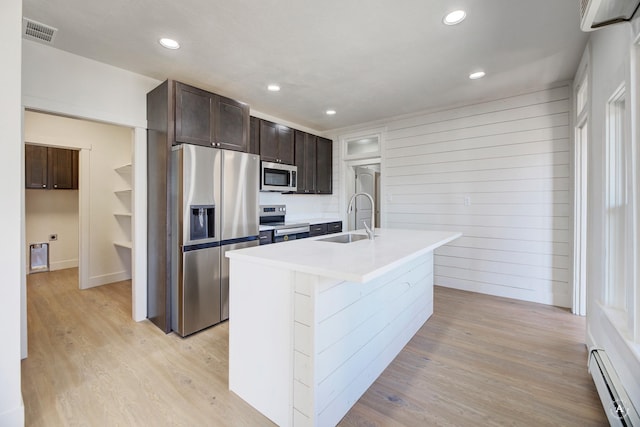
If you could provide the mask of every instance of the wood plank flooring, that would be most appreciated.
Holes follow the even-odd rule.
[[[269,426],[271,422],[228,390],[228,322],[184,339],[172,334],[166,335],[148,321],[138,323],[131,321],[130,282],[122,282],[82,291],[78,290],[76,269],[28,275],[28,307],[29,357],[22,362],[22,384],[27,426]],[[434,315],[344,418],[339,426],[482,426],[505,425],[532,426],[607,426],[606,418],[587,370],[584,340],[585,321],[564,309],[436,287]]]

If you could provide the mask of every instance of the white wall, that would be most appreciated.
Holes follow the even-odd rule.
[[[587,280],[587,336],[589,345],[606,351],[632,400],[638,409],[640,400],[640,344],[631,342],[624,332],[625,328],[615,324],[602,305],[605,293],[605,277],[606,243],[604,238],[605,228],[605,189],[606,181],[605,149],[606,133],[605,110],[607,102],[618,86],[624,82],[627,89],[628,101],[634,96],[633,92],[637,89],[637,76],[630,76],[631,58],[634,40],[640,33],[640,21],[636,19],[633,26],[627,23],[609,26],[594,32],[590,39],[591,100],[589,114],[590,125],[588,165],[588,181]],[[637,108],[629,118],[633,117],[637,126],[638,114]],[[632,140],[637,148],[637,135],[634,135]],[[640,291],[636,282],[636,294]],[[637,101],[632,105],[638,106]]]
[[[27,253],[26,265],[28,270],[30,262],[29,245],[33,243],[49,243],[49,262],[51,271],[68,268],[78,267],[79,236],[78,232],[79,226],[79,211],[78,190],[47,190],[31,189],[25,191],[25,209],[26,247]],[[58,238],[54,241],[49,241],[49,234],[57,234]]]
[[[21,0],[5,0],[0,3],[0,49],[2,53],[2,65],[0,69],[0,139],[2,146],[2,156],[0,156],[0,191],[3,201],[3,207],[0,211],[0,271],[2,271],[2,283],[0,287],[0,324],[4,325],[0,355],[0,426],[20,426],[24,424],[24,409],[21,396],[20,362],[21,356],[21,331],[19,324],[26,328],[26,317],[21,316],[21,300],[24,301],[24,261],[22,216],[24,175],[22,147],[21,75],[21,26],[22,4]]]
[[[129,250],[114,246],[113,241],[131,240],[131,218],[114,216],[114,212],[131,211],[130,201],[125,205],[120,195],[114,192],[130,186],[115,169],[131,162],[133,133],[130,128],[28,111],[24,114],[24,137],[26,142],[55,146],[62,145],[67,148],[77,148],[87,152],[89,161],[88,165],[80,165],[88,170],[88,182],[84,182],[84,175],[80,179],[80,186],[88,185],[89,205],[89,255],[88,260],[89,286],[97,286],[131,278],[131,255]],[[37,192],[42,191],[48,193],[64,192],[64,190],[31,190]],[[28,229],[27,236],[31,236]]]
[[[49,112],[62,113],[69,116],[85,118],[132,127],[141,127],[146,129],[146,93],[158,85],[159,81],[102,63],[27,40],[23,40],[23,64],[22,68],[23,86],[23,103],[27,107]]]
[[[23,106],[31,109],[126,126],[134,128],[134,148],[135,158],[133,170],[134,194],[133,209],[134,213],[133,282],[133,318],[138,321],[146,318],[146,158],[146,93],[158,85],[160,81],[33,42],[19,39],[23,47],[22,82],[22,96]],[[26,342],[26,325],[23,329],[24,342]]]
[[[560,84],[552,88],[481,103],[375,124],[377,129],[384,126],[382,162],[382,225],[394,228],[427,229],[461,231],[465,236],[436,251],[435,284],[444,286],[567,307],[571,306],[569,242],[570,188],[570,141],[569,116],[571,95],[569,84]]]

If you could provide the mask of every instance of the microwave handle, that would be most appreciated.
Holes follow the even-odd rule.
[[[296,171],[292,171],[291,174],[291,185],[292,187],[297,188],[297,173]]]

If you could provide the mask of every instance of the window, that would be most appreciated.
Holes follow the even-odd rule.
[[[367,136],[368,137],[349,139],[345,141],[346,152],[345,155],[345,159],[353,159],[375,157],[380,156],[380,145],[379,136],[375,135]]]
[[[606,249],[606,280],[604,300],[606,305],[622,313],[630,331],[634,331],[634,284],[633,233],[634,229],[632,207],[632,155],[630,138],[627,132],[626,117],[627,102],[625,88],[622,84],[612,96],[607,104],[606,115],[606,182],[605,207],[606,235],[605,239]]]

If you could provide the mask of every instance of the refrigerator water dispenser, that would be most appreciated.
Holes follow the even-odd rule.
[[[190,240],[198,240],[214,238],[215,236],[215,222],[214,218],[215,212],[215,205],[190,205]]]

